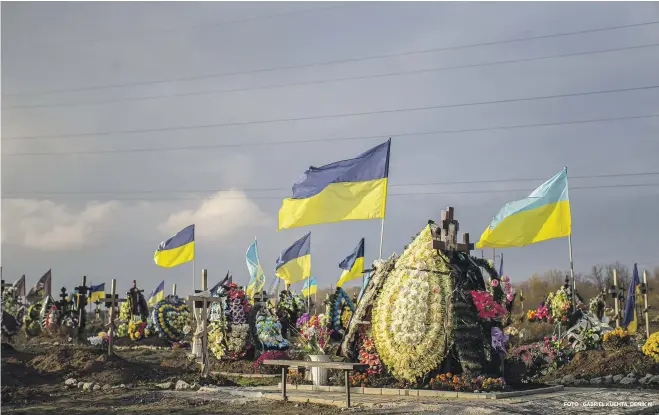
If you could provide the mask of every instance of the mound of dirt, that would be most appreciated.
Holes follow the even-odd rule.
[[[648,374],[659,375],[659,364],[635,348],[630,347],[624,349],[612,351],[602,350],[590,350],[578,353],[573,358],[568,364],[549,374],[543,380],[547,381],[557,379],[567,375],[579,375],[593,377],[598,377],[621,374],[625,375],[631,372],[641,375]]]

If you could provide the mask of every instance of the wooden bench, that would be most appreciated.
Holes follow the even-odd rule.
[[[349,375],[351,371],[364,371],[368,366],[367,364],[357,363],[335,362],[317,362],[290,360],[264,360],[263,365],[280,366],[282,371],[281,373],[282,395],[283,401],[287,400],[286,392],[287,378],[288,371],[290,367],[300,368],[305,367],[316,367],[330,369],[343,370],[344,372],[346,399],[346,407],[349,408],[351,404],[350,401],[350,388]]]

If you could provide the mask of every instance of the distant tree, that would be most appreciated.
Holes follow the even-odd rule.
[[[592,266],[591,270],[587,277],[600,291],[605,289],[608,283],[605,272],[605,268],[604,265],[598,264]]]
[[[617,285],[627,287],[631,278],[631,274],[629,269],[626,265],[622,264],[618,261],[605,266],[605,269],[607,281],[613,282],[613,272],[615,269],[616,273]]]

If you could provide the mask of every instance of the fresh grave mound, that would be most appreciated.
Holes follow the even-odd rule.
[[[567,375],[571,375],[575,376],[579,375],[591,377],[593,378],[619,374],[626,375],[631,372],[641,375],[650,374],[654,375],[659,374],[659,363],[632,347],[616,350],[588,350],[577,353],[569,363],[555,371],[552,372],[542,379],[544,381],[559,379]]]
[[[14,388],[19,387],[39,385],[56,381],[56,377],[51,373],[46,372],[26,364],[35,357],[33,355],[17,351],[10,344],[2,343],[2,350],[1,381],[4,390],[6,387]]]
[[[147,382],[154,383],[169,381],[175,381],[180,379],[193,381],[196,377],[196,371],[192,371],[192,367],[188,365],[181,367],[173,367],[162,364],[172,357],[163,356],[161,364],[154,362],[134,361],[128,360],[116,355],[109,358],[103,350],[83,348],[61,347],[53,347],[44,354],[34,357],[27,365],[41,371],[59,376],[61,380],[68,378],[74,378],[80,381],[94,382],[109,385]]]
[[[126,336],[122,337],[116,337],[113,341],[114,346],[128,347],[135,346],[142,346],[165,347],[171,347],[172,343],[165,338],[157,336],[153,336],[144,338],[138,341],[135,341]]]

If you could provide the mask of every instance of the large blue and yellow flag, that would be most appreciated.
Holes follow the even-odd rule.
[[[550,239],[571,235],[571,215],[568,194],[567,167],[534,190],[527,198],[507,203],[494,218],[488,227],[483,233],[476,247],[480,248],[487,247],[497,248],[522,246]]]
[[[105,283],[103,283],[98,285],[90,287],[90,302],[92,302],[98,299],[99,300],[104,300],[105,298]]]
[[[352,280],[361,276],[364,272],[364,238],[362,238],[354,251],[339,264],[339,267],[344,270],[337,284],[337,287],[341,287],[345,282]]]
[[[252,303],[254,302],[254,296],[256,293],[260,293],[265,283],[265,277],[258,257],[257,242],[255,239],[246,252],[246,262],[248,270],[250,274],[250,280],[245,291],[248,296],[249,296]]]
[[[336,221],[383,218],[385,214],[389,163],[389,158],[391,139],[361,154],[355,158],[336,162],[320,167],[309,167],[298,182],[293,185],[293,197],[284,199],[279,214],[278,230],[288,228]]]
[[[302,296],[307,297],[308,297],[317,293],[317,284],[316,279],[315,277],[311,277],[307,279],[306,279],[303,287],[301,291]]]
[[[195,249],[195,243],[194,236],[195,224],[188,226],[170,238],[160,244],[154,255],[154,260],[157,265],[164,267],[173,267],[194,259]]]
[[[640,294],[640,279],[638,271],[637,264],[634,264],[633,277],[630,283],[626,301],[625,313],[622,326],[626,328],[627,332],[631,334],[637,332],[638,321],[636,309],[636,296]]]
[[[155,305],[158,302],[164,299],[164,279],[151,293],[151,294],[148,300],[148,305],[151,306]]]
[[[310,233],[309,232],[284,251],[280,255],[276,262],[275,273],[278,277],[284,280],[288,285],[305,279],[311,275]]]

